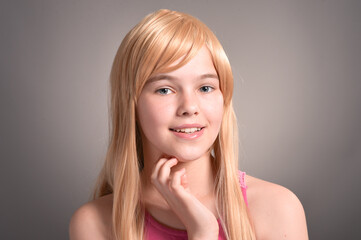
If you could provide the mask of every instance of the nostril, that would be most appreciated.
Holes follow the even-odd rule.
[[[187,111],[185,112],[183,112],[182,115],[185,116],[193,115],[194,113],[194,115],[198,115],[198,111],[196,111],[192,113],[191,113]]]
[[[184,116],[184,117],[188,116],[197,115],[199,114],[199,109],[197,104],[196,101],[183,101],[180,105],[177,111],[177,114],[180,116]]]

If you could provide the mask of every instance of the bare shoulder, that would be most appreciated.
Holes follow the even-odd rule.
[[[306,220],[303,206],[295,194],[286,188],[276,184],[269,182],[247,175],[245,180],[248,187],[247,194],[250,214],[255,227],[256,235],[257,239],[262,240],[285,239],[289,239],[304,240],[308,239]]]
[[[109,239],[111,228],[112,209],[113,195],[109,194],[92,201],[85,204],[75,211],[71,219],[69,227],[69,234],[71,240],[81,240],[85,239],[89,240],[96,239]]]

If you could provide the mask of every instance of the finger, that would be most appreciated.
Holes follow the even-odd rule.
[[[188,186],[188,181],[186,173],[182,175],[181,178],[181,185],[185,187]]]
[[[166,184],[169,180],[170,172],[171,167],[172,167],[178,163],[178,160],[176,158],[172,158],[164,163],[159,170],[158,179],[162,184]]]
[[[169,185],[172,190],[173,191],[179,193],[182,187],[181,184],[181,179],[182,177],[185,173],[185,168],[180,169],[182,170],[177,171],[174,173],[172,178],[169,184]]]
[[[188,179],[186,173],[182,175],[181,178],[181,184],[184,188],[186,191],[190,192],[189,186],[188,183]]]
[[[156,183],[158,178],[159,173],[159,169],[163,166],[162,165],[169,159],[163,158],[161,159],[157,162],[153,168],[151,176],[151,180],[154,185],[155,181]]]

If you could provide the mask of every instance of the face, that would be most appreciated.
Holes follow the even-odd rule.
[[[209,153],[210,148],[214,142],[219,132],[223,114],[223,96],[220,90],[220,83],[208,49],[204,46],[194,58],[189,61],[186,65],[174,71],[162,74],[158,74],[147,81],[139,97],[136,108],[138,120],[142,133],[142,141],[146,154],[151,154],[157,157],[164,155],[175,157],[180,161],[188,161],[195,160]]]

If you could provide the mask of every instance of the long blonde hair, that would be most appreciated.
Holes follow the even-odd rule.
[[[215,186],[217,205],[222,227],[228,239],[233,240],[240,239],[244,240],[254,239],[254,233],[240,187],[238,176],[238,148],[237,123],[232,105],[233,77],[228,59],[221,45],[211,30],[199,20],[187,14],[163,9],[148,15],[125,36],[118,50],[113,63],[110,77],[111,99],[111,128],[110,141],[104,165],[99,177],[93,199],[113,193],[112,226],[112,234],[115,239],[144,239],[144,227],[145,209],[141,201],[141,189],[140,172],[143,166],[142,144],[136,120],[136,114],[135,109],[138,98],[146,81],[154,74],[172,71],[186,64],[205,45],[209,50],[220,81],[220,86],[224,99],[224,113],[221,128],[213,147],[215,157],[213,164],[216,173]],[[170,67],[171,64],[182,57],[182,59],[177,65]]]

